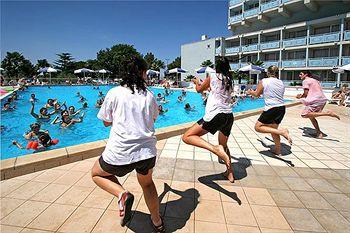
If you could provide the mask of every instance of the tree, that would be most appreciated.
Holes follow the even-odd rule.
[[[47,59],[40,59],[38,60],[37,61],[36,68],[39,68],[37,69],[42,68],[49,67],[51,66],[49,62],[48,63]]]
[[[259,67],[263,66],[264,62],[259,60],[255,60],[257,61],[250,62],[250,64],[258,66],[261,66]]]
[[[7,52],[5,58],[1,61],[1,66],[5,71],[6,76],[11,79],[13,78],[17,78],[18,79],[24,77],[28,77],[34,74],[35,72],[34,67],[30,61],[26,59],[25,58],[21,53],[17,52]]]
[[[201,66],[204,67],[209,67],[213,68],[214,66],[214,65],[211,60],[206,60],[202,62]]]
[[[151,67],[155,59],[156,59],[153,53],[149,52],[144,56],[144,59],[148,65],[148,67]]]
[[[132,45],[122,44],[118,44],[104,50],[100,50],[97,54],[97,63],[101,68],[106,69],[110,71],[118,76],[125,68],[125,66],[129,59],[134,56],[138,56],[141,57],[141,55]]]
[[[168,67],[168,70],[175,68],[180,68],[181,66],[181,57],[176,57],[173,62],[169,63],[167,69]]]
[[[72,73],[74,70],[74,59],[70,53],[59,53],[61,54],[56,54],[59,58],[54,63],[56,68],[62,71],[62,73]]]
[[[149,52],[144,56],[144,58],[145,60],[148,65],[149,69],[155,70],[159,71],[161,68],[165,68],[165,66],[164,62],[156,58],[155,57],[153,53]]]

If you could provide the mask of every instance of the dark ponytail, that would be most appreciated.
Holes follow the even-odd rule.
[[[222,74],[223,77],[222,82],[223,85],[227,91],[232,90],[233,88],[233,79],[232,74],[230,71],[230,67],[228,59],[225,57],[219,57],[216,61],[216,72]]]
[[[121,62],[121,69],[120,73],[122,78],[121,85],[125,85],[129,88],[130,88],[133,94],[135,93],[135,86],[137,91],[146,91],[146,82],[143,78],[143,74],[147,69],[147,64],[143,58],[139,56],[132,56],[132,57],[125,59]]]

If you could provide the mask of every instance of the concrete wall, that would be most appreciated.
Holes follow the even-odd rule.
[[[203,61],[207,60],[211,60],[215,65],[215,38],[211,39],[209,39],[202,41],[196,42],[189,44],[185,44],[181,46],[181,67],[186,70],[188,71],[188,73],[182,74],[182,79],[186,78],[186,76],[191,75],[193,75],[197,77],[203,78],[205,77],[204,73],[203,75],[198,75],[195,71],[196,68],[199,68]]]

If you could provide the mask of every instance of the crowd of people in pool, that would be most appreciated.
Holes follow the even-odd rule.
[[[67,108],[66,101],[61,102],[57,99],[51,98],[47,99],[46,103],[40,108],[38,112],[35,112],[35,104],[40,102],[35,93],[31,93],[29,101],[31,105],[30,114],[36,121],[29,126],[29,131],[25,132],[23,135],[28,145],[24,146],[17,139],[12,141],[12,144],[20,149],[31,149],[35,151],[42,151],[56,144],[60,141],[57,139],[52,139],[48,131],[41,129],[41,126],[47,124],[58,125],[62,128],[67,128],[77,123],[82,123],[86,113],[85,111],[88,106],[87,99],[78,92],[77,91],[76,96],[78,99],[78,103],[81,103],[81,106],[77,111],[75,106],[72,105]],[[16,108],[16,102],[19,98],[18,92],[26,91],[27,86],[23,85],[16,91],[10,94],[7,98],[1,111],[14,111]],[[100,108],[104,101],[104,95],[102,91],[100,91],[98,86],[92,88],[98,91],[98,98],[95,105],[96,108]],[[6,126],[1,125],[1,132],[6,131]]]

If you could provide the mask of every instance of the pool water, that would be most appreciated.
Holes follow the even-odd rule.
[[[44,87],[31,87],[23,92],[18,92],[19,98],[16,103],[16,111],[1,112],[1,125],[5,127],[1,134],[1,159],[10,158],[34,152],[32,150],[20,149],[12,144],[12,140],[16,140],[25,147],[27,143],[23,136],[24,132],[29,131],[29,125],[37,121],[30,114],[31,105],[29,101],[31,93],[35,93],[39,100],[35,104],[35,113],[39,113],[39,109],[44,106],[48,98],[56,98],[61,102],[66,101],[67,108],[72,105],[77,109],[83,107],[75,93],[80,92],[87,100],[88,104],[88,108],[84,110],[85,114],[83,122],[73,125],[69,128],[62,128],[58,125],[51,125],[50,122],[42,122],[41,129],[48,130],[52,139],[59,139],[59,143],[55,146],[51,146],[50,149],[60,148],[64,147],[108,138],[110,129],[103,126],[103,123],[95,117],[100,109],[94,107],[95,103],[98,98],[98,92],[101,91],[105,94],[114,86],[100,86],[98,91],[91,86],[51,86],[51,88]],[[200,94],[193,92],[187,92],[186,100],[182,103],[177,102],[177,97],[181,95],[181,91],[175,90],[173,94],[167,96],[168,103],[162,105],[164,109],[170,109],[164,115],[160,115],[155,124],[155,128],[160,128],[198,120],[204,115],[204,105]],[[241,102],[234,108],[234,112],[239,112],[263,107],[263,99],[252,100],[247,99]],[[191,106],[195,106],[195,111],[184,111],[184,105],[189,102]],[[159,93],[163,93],[163,89],[155,88],[151,88],[155,95]],[[1,107],[2,107],[5,100],[1,100]],[[55,115],[50,118],[54,119]]]

